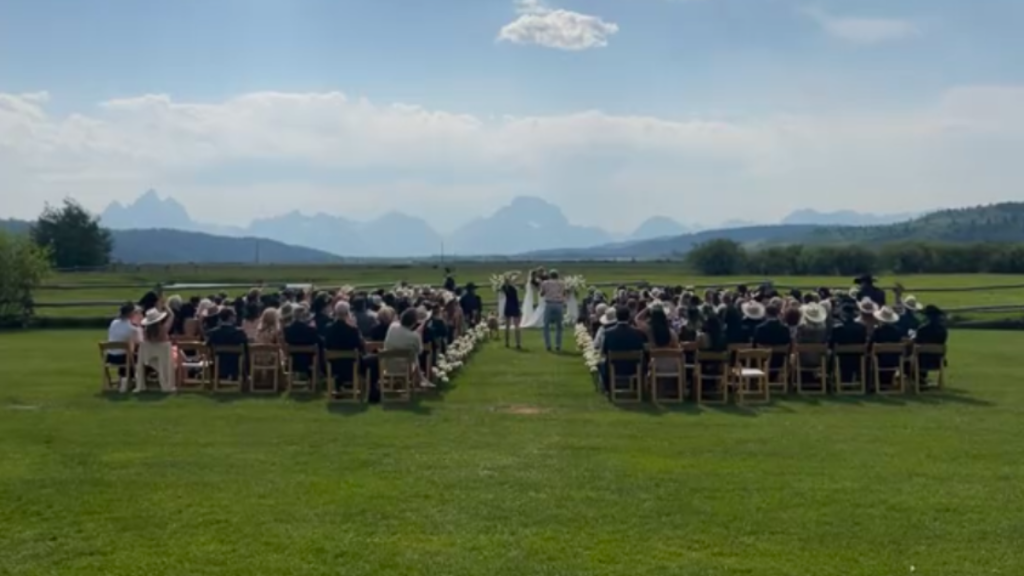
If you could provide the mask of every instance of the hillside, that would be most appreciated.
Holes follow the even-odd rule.
[[[754,245],[770,242],[789,241],[800,238],[819,227],[811,225],[765,225],[736,228],[711,230],[671,237],[645,241],[610,244],[590,248],[573,250],[556,249],[531,252],[521,255],[525,258],[540,260],[575,260],[608,259],[651,259],[669,257],[683,254],[700,244],[711,240],[724,238],[748,245]]]
[[[323,251],[289,245],[267,239],[226,237],[194,232],[160,229],[150,230],[112,230],[113,248],[112,261],[135,264],[168,264],[191,263],[207,264],[252,263],[256,261],[267,264],[318,264],[340,262],[341,258]],[[28,233],[31,222],[16,220],[0,220],[0,229],[16,233]]]
[[[1002,203],[993,205],[938,211],[906,222],[876,226],[816,228],[801,241],[816,244],[834,244],[857,243],[880,244],[907,241],[945,242],[950,243],[985,242],[1024,242],[1024,203]]]

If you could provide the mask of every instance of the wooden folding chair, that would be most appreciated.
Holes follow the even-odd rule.
[[[102,342],[98,344],[101,361],[102,371],[101,392],[120,391],[120,371],[123,369],[128,382],[133,384],[131,376],[135,367],[135,357],[132,345],[127,342]],[[121,352],[124,354],[125,362],[124,366],[109,363],[107,355],[111,352]],[[115,379],[111,374],[111,370],[118,375]]]
[[[378,354],[380,369],[379,381],[381,402],[385,402],[389,395],[399,400],[411,401],[413,389],[415,385],[416,371],[418,359],[412,351],[404,350],[382,350]]]
[[[423,353],[426,354],[426,358],[424,370],[425,379],[432,381],[433,373],[433,363],[435,344],[434,342],[429,342],[424,344],[423,349]]]
[[[648,380],[650,388],[651,399],[656,405],[659,401],[660,385],[664,382],[673,382],[676,390],[676,395],[665,399],[669,401],[681,403],[685,401],[686,393],[686,383],[685,364],[681,349],[675,348],[653,349],[648,352],[649,360]]]
[[[283,351],[285,358],[285,377],[288,394],[298,391],[314,394],[319,390],[319,380],[320,352],[318,346],[286,346]],[[295,372],[296,356],[309,357],[309,372],[300,374]]]
[[[732,358],[733,354],[729,352],[718,352],[698,351],[695,359],[697,364],[694,381],[696,402],[700,403],[713,404],[727,404],[729,397],[729,388],[731,384],[730,369],[733,365]],[[712,399],[707,399],[704,394],[704,383],[715,383]]]
[[[184,321],[183,326],[183,339],[194,341],[200,338],[201,334],[201,327],[200,320],[196,318],[189,318]]]
[[[369,341],[364,344],[365,353],[369,355],[377,355],[384,347],[384,343],[377,341],[369,342]],[[368,388],[372,385],[371,371],[368,367],[364,372],[363,376]]]
[[[326,383],[328,390],[328,402],[349,400],[357,402],[365,401],[368,388],[363,386],[363,379],[360,372],[360,354],[356,351],[326,351],[324,356],[326,369]],[[334,361],[352,361],[352,372],[349,376],[351,381],[343,379],[339,386],[336,381],[339,376],[344,377],[345,375],[335,373],[333,367]],[[351,384],[350,388],[344,385]]]
[[[938,372],[936,385],[936,389],[942,390],[945,384],[945,379],[946,359],[947,349],[945,345],[915,345],[912,352],[911,359],[912,376],[914,380],[915,388],[915,393],[920,393],[923,380],[922,357],[934,358],[938,360],[938,368],[929,368],[927,372]]]
[[[608,385],[610,398],[612,402],[638,403],[643,401],[643,394],[642,385],[644,353],[640,351],[634,352],[608,352],[607,361],[609,380]],[[615,362],[633,364],[635,368],[632,375],[626,374],[616,375]],[[624,382],[628,385],[625,389],[620,389],[619,382]]]
[[[693,388],[690,392],[691,398],[699,399],[700,380],[699,379],[699,362],[697,362],[697,357],[699,350],[698,344],[694,342],[690,342],[681,344],[680,348],[683,361],[685,384],[688,388]]]
[[[867,391],[867,345],[846,345],[844,346],[836,346],[833,350],[833,370],[834,388],[836,394],[848,394],[853,393],[864,395]],[[846,381],[841,366],[843,359],[853,359],[857,361],[856,371],[857,379]]]
[[[255,394],[275,394],[279,393],[282,368],[282,356],[280,347],[272,344],[250,344],[249,349],[249,365],[250,391]],[[269,383],[269,387],[265,385]]]
[[[872,346],[871,356],[876,393],[881,395],[890,394],[903,394],[905,390],[907,355],[906,345],[901,344],[876,344]],[[894,366],[882,366],[881,359],[896,357],[899,362]],[[891,375],[892,381],[888,384],[883,384],[883,377],[887,375]]]
[[[246,346],[214,346],[209,349],[212,360],[213,384],[212,389],[214,393],[225,391],[244,392],[246,377]],[[236,364],[236,378],[221,378],[221,365],[227,366],[227,363]],[[232,361],[223,359],[227,356],[236,356],[236,360]]]
[[[181,340],[177,343],[178,357],[178,388],[182,391],[205,391],[211,386],[212,378],[212,359],[209,348],[201,342]]]
[[[768,367],[768,380],[769,386],[773,392],[788,394],[791,375],[791,360],[792,346],[777,346],[764,349],[770,351],[770,359]],[[776,360],[781,358],[781,364],[776,367]]]
[[[793,360],[793,373],[795,381],[796,392],[801,395],[807,395],[828,394],[828,377],[830,349],[826,344],[799,344],[794,347]],[[818,382],[817,387],[805,387],[805,381],[810,379],[809,376],[816,378]],[[814,358],[814,362],[805,363],[805,357]]]
[[[769,379],[770,363],[772,355],[772,351],[768,349],[755,349],[737,351],[733,372],[733,377],[736,384],[736,397],[738,403],[746,403],[748,396],[753,396],[755,401],[770,402],[771,385]]]

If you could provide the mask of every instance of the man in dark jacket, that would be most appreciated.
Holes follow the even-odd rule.
[[[923,315],[926,319],[917,331],[914,340],[916,345],[937,345],[946,346],[948,339],[948,330],[944,322],[944,314],[942,310],[932,304],[924,308]],[[927,385],[927,376],[929,371],[940,369],[945,359],[941,354],[920,354],[919,358],[921,373],[922,386]]]
[[[853,280],[859,286],[858,295],[858,299],[870,298],[878,307],[885,306],[886,302],[886,297],[885,292],[874,285],[876,278],[869,274],[865,274]]]
[[[325,351],[348,352],[357,352],[361,360],[365,353],[365,342],[356,325],[348,303],[343,301],[335,305],[334,314],[335,321],[328,327],[324,340]],[[335,379],[335,386],[338,391],[345,382],[351,382],[354,366],[359,361],[347,360],[336,360],[331,362],[331,369]]]
[[[789,353],[788,349],[792,341],[792,335],[789,328],[781,322],[780,317],[781,310],[775,304],[771,304],[765,308],[766,321],[755,329],[753,340],[754,346],[758,348],[780,348],[785,347],[786,351],[773,352],[770,361],[770,369],[774,372],[782,369]]]
[[[217,356],[217,363],[219,378],[226,380],[235,380],[243,376],[248,363],[248,339],[245,333],[236,323],[236,311],[229,306],[221,309],[218,315],[220,323],[216,328],[207,333],[206,345],[212,349]],[[217,347],[244,347],[246,355],[240,359],[238,354],[224,354],[216,353]],[[241,359],[243,371],[239,373],[239,363]]]
[[[640,330],[630,324],[631,313],[628,307],[618,306],[615,311],[616,319],[616,324],[609,326],[605,330],[601,353],[606,358],[609,353],[620,353],[644,351],[647,341],[646,335]],[[636,375],[637,365],[633,362],[618,362],[614,365],[616,377],[628,377]],[[610,382],[610,373],[607,359],[601,365],[600,369],[605,392],[609,392],[614,383]]]
[[[314,346],[318,348],[321,359],[323,355],[323,340],[315,327],[311,325],[309,309],[304,305],[300,305],[295,309],[293,322],[283,330],[286,344],[290,347],[309,347]],[[312,356],[308,354],[296,354],[293,359],[293,371],[301,373],[310,373],[313,368],[312,363]]]
[[[482,314],[482,301],[479,295],[476,294],[476,285],[471,282],[466,285],[464,294],[460,296],[460,304],[468,327],[474,327],[480,322]]]

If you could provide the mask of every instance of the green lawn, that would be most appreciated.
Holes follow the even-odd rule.
[[[1019,361],[1024,333],[956,332],[952,342],[951,390],[948,394],[888,399],[786,399],[760,409],[686,407],[666,411],[615,408],[597,395],[578,355],[547,356],[531,333],[530,352],[517,353],[489,343],[444,393],[407,408],[331,409],[320,399],[182,396],[108,397],[100,395],[96,332],[0,333],[0,574],[150,575],[219,574],[425,574],[436,575],[617,574],[835,576],[911,574],[962,576],[1020,573],[1024,560],[1024,394]]]

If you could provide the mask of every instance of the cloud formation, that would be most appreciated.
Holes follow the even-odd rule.
[[[1024,185],[1024,168],[1016,159],[1024,149],[1024,86],[980,86],[951,89],[929,104],[905,113],[816,116],[769,116],[747,121],[724,121],[708,118],[677,120],[589,111],[553,116],[485,118],[405,104],[380,104],[341,93],[251,93],[217,103],[180,102],[161,94],[105,101],[94,108],[58,118],[49,112],[47,94],[0,94],[0,195],[5,215],[31,216],[46,202],[73,195],[95,210],[155,187],[184,201],[201,220],[244,222],[250,218],[292,210],[378,213],[396,209],[423,216],[442,227],[450,227],[521,194],[544,194],[561,204],[575,221],[625,229],[656,213],[709,224],[737,217],[764,220],[803,206],[893,211],[1009,199]]]
[[[834,37],[847,41],[860,44],[870,45],[906,39],[922,35],[923,31],[914,21],[903,19],[855,17],[847,17],[834,15],[817,8],[808,8],[803,11],[818,23],[825,32]]]
[[[549,8],[539,0],[520,0],[517,4],[518,18],[500,29],[497,40],[520,44],[534,44],[550,48],[572,51],[579,51],[607,46],[609,38],[620,30],[617,24],[605,21],[599,17],[566,10]]]

